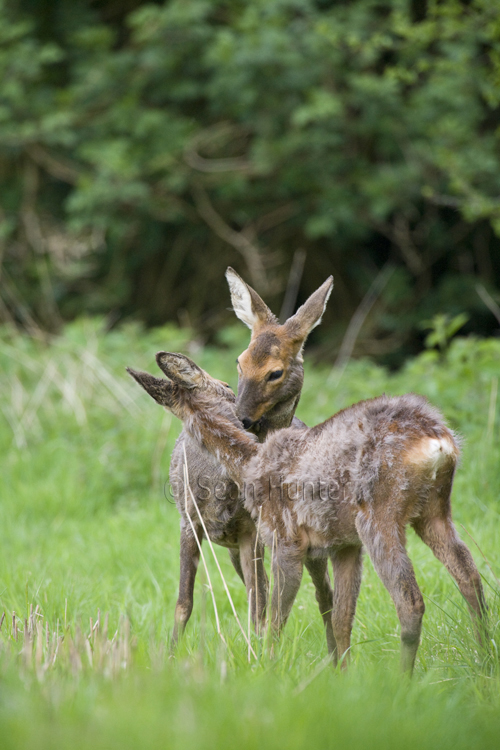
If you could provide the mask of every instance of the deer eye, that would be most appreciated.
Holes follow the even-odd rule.
[[[283,370],[276,370],[278,371],[271,372],[268,377],[268,381],[273,381],[279,379],[283,374]]]

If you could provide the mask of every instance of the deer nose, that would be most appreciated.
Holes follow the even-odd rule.
[[[253,422],[248,417],[245,417],[241,419],[242,424],[245,430],[248,430],[251,426],[252,428]]]

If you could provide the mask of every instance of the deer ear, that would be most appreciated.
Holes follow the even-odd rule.
[[[175,383],[185,388],[203,387],[205,381],[205,374],[203,370],[185,355],[167,352],[158,352],[156,356],[157,363],[161,370]]]
[[[127,367],[127,371],[157,403],[168,408],[172,401],[172,383],[167,380],[155,377],[146,372],[139,372]]]
[[[256,292],[240,278],[238,274],[230,267],[228,267],[225,274],[230,288],[231,299],[234,311],[238,318],[248,326],[254,334],[265,324],[276,324],[278,321],[271,311]]]
[[[289,336],[301,346],[305,341],[311,330],[319,324],[320,322],[333,287],[333,276],[330,276],[308,299],[298,310],[295,314],[284,323],[284,327]]]

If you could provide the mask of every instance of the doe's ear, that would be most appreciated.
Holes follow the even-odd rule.
[[[168,407],[170,405],[172,398],[172,383],[162,378],[157,378],[145,372],[139,372],[127,367],[127,371],[158,404]]]
[[[230,289],[231,299],[234,311],[238,318],[248,326],[252,331],[255,334],[259,328],[266,324],[276,324],[278,321],[271,311],[258,294],[245,282],[241,278],[231,267],[228,267],[225,274]]]
[[[320,322],[333,287],[333,276],[330,276],[307,300],[297,311],[297,312],[284,323],[284,327],[292,339],[301,345],[304,343],[311,330],[319,324]]]
[[[156,361],[161,370],[175,383],[185,388],[202,387],[205,383],[205,372],[189,358],[182,354],[167,352],[158,352],[156,355]]]

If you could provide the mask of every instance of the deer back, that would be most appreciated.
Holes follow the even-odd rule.
[[[246,466],[244,477],[245,506],[255,518],[260,513],[264,540],[271,545],[273,532],[290,542],[325,548],[357,543],[356,519],[359,513],[369,515],[376,508],[378,513],[385,512],[390,519],[399,518],[403,526],[420,512],[422,505],[428,502],[439,472],[448,475],[455,470],[459,451],[455,436],[446,426],[440,414],[421,396],[410,394],[398,397],[383,396],[356,404],[340,412],[321,424],[303,431],[283,430],[270,436]]]

